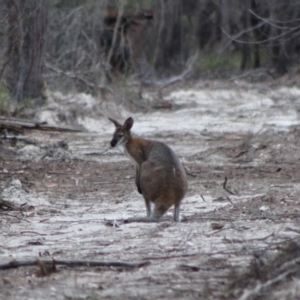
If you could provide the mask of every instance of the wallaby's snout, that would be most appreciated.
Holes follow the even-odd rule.
[[[116,129],[113,135],[113,137],[110,143],[111,147],[115,147],[121,144],[122,143],[123,135],[123,134],[118,131],[120,131],[120,127],[116,127]]]
[[[114,138],[113,138],[110,143],[111,147],[115,147],[117,145],[118,141]]]

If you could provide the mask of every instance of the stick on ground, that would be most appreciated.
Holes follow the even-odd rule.
[[[233,195],[237,195],[237,192],[235,191],[233,192],[227,188],[227,181],[228,181],[227,177],[224,178],[223,189],[226,190],[229,194]]]
[[[39,262],[46,263],[51,263],[54,261],[56,266],[57,265],[65,265],[71,267],[85,266],[90,267],[102,266],[111,267],[137,268],[145,266],[150,264],[150,261],[131,262],[117,261],[106,261],[84,260],[56,260],[49,258],[51,259],[37,259],[20,261],[14,260],[4,264],[0,264],[0,270],[4,270],[9,269],[16,268],[24,266],[35,266],[39,264]]]

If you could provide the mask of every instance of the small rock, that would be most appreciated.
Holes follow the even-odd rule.
[[[260,207],[259,210],[260,211],[265,211],[269,210],[269,207],[264,205]]]

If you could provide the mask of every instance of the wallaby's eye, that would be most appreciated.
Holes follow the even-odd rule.
[[[123,134],[118,134],[118,136],[117,134],[118,138],[122,138],[123,136]]]

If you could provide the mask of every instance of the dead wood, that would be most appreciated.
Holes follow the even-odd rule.
[[[4,136],[0,136],[0,139],[3,140],[10,140],[14,142],[19,141],[21,141],[27,144],[38,145],[38,143],[25,137],[26,136],[22,136],[6,135],[2,135]]]
[[[51,126],[46,124],[48,123],[44,122],[40,122],[30,121],[14,118],[9,118],[1,117],[0,120],[0,131],[3,130],[11,130],[17,132],[22,132],[26,129],[33,130],[52,131],[65,132],[81,132],[81,130],[68,128],[61,127],[57,126]]]
[[[19,211],[22,209],[11,202],[4,200],[1,198],[0,199],[0,210],[7,211]]]
[[[21,261],[14,260],[4,264],[0,264],[0,270],[4,270],[9,269],[16,268],[24,266],[40,266],[41,263],[48,264],[52,264],[54,260],[56,266],[59,265],[63,265],[71,267],[77,267],[81,266],[92,267],[97,267],[101,266],[110,267],[137,268],[145,266],[150,264],[150,261],[133,262],[115,261],[106,261],[84,260],[68,260],[60,259],[62,260],[46,259],[35,259],[31,260],[27,260]]]

